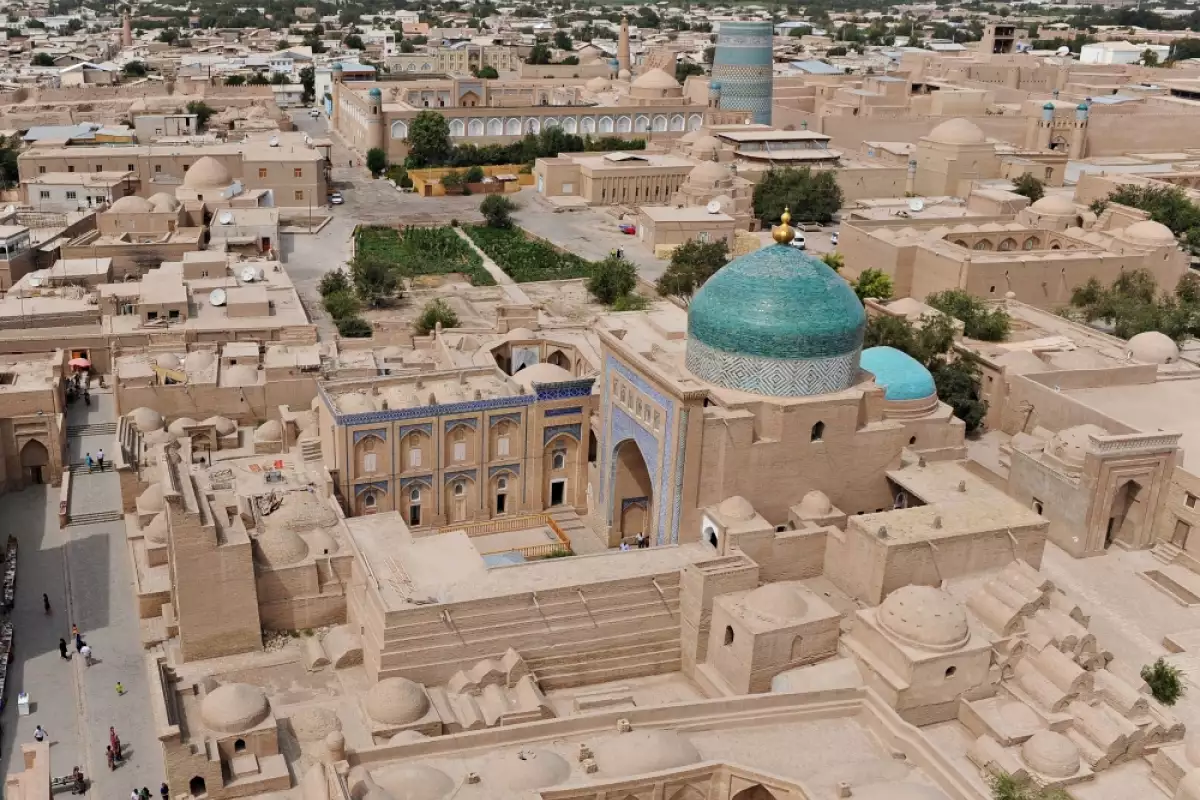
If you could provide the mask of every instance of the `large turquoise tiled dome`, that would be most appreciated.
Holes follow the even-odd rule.
[[[809,396],[847,389],[856,378],[866,318],[864,308],[847,282],[823,262],[785,243],[769,246],[731,261],[708,280],[693,298],[689,310],[687,368],[700,379],[723,387],[770,396]]]
[[[925,399],[936,393],[936,389],[932,376],[926,368],[906,353],[888,346],[878,346],[862,350],[860,365],[862,369],[874,374],[876,384],[885,389],[885,399],[891,401],[905,401]]]

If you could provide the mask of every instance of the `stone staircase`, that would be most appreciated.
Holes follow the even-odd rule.
[[[89,468],[85,462],[72,463],[69,468],[72,476],[103,472],[110,472],[114,471],[114,467],[111,461],[106,459],[102,468],[95,466]]]
[[[1163,564],[1172,564],[1184,552],[1181,548],[1174,544],[1168,541],[1160,540],[1150,552],[1151,556]]]
[[[77,514],[70,514],[68,526],[77,526],[107,523],[121,521],[124,517],[122,510],[115,510]]]
[[[117,431],[117,422],[107,422],[105,423],[97,423],[82,425],[68,426],[67,431],[68,438],[77,438],[87,436],[106,436],[115,435]]]
[[[562,644],[552,647],[535,649],[524,654],[526,661],[543,690],[551,690],[605,682],[633,677],[668,673],[680,670],[680,644],[678,628],[641,631],[636,634],[612,638],[606,646],[598,650],[594,641],[575,646]]]

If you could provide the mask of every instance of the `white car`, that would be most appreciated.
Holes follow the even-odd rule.
[[[835,247],[838,245],[839,237],[839,233],[835,230],[830,234],[830,238],[831,246]]]
[[[802,251],[806,249],[806,240],[803,232],[796,230],[794,234],[794,237],[791,242],[791,246]]]
[[[335,192],[329,195],[329,201],[330,205],[340,205],[344,203],[344,199],[343,195],[339,192]]]
[[[316,108],[312,108],[309,112],[310,117],[317,118],[321,116],[320,110]]]

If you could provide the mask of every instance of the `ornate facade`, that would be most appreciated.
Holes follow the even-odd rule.
[[[773,57],[772,46],[773,28],[771,22],[742,22],[723,22],[720,28],[713,63],[710,87],[719,94],[719,107],[724,109],[750,110],[753,114],[753,122],[760,124],[771,124],[773,88]]]

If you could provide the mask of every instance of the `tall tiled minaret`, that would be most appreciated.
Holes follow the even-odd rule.
[[[617,59],[618,59],[618,70],[628,71],[631,70],[631,63],[628,18],[622,17],[619,35]]]
[[[125,48],[132,47],[133,41],[131,23],[131,18],[128,11],[123,14],[121,38],[121,46]]]

